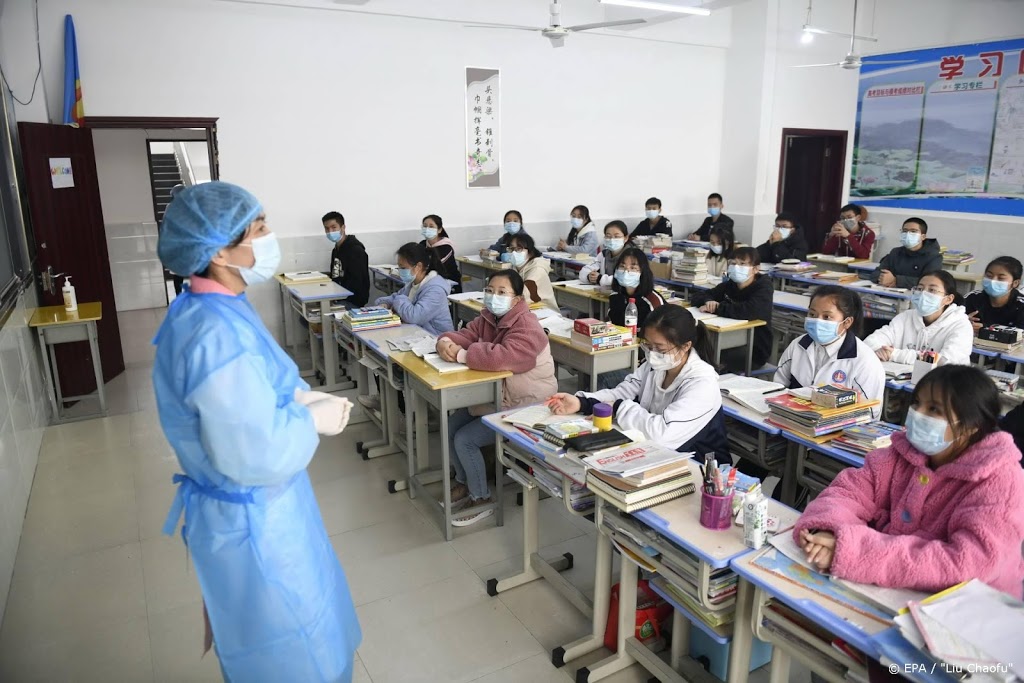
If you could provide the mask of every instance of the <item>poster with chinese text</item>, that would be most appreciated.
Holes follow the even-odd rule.
[[[493,69],[466,67],[466,125],[467,138],[466,157],[467,161],[466,176],[468,188],[500,188],[499,125],[499,70]]]
[[[1020,216],[1024,216],[1024,38],[912,51],[864,57],[859,80],[857,123],[850,196],[865,205]],[[882,61],[904,61],[900,64],[873,64]]]

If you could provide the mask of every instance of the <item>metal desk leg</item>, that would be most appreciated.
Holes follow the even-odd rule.
[[[751,622],[753,611],[754,590],[751,584],[743,577],[739,577],[737,596],[735,606],[734,631],[730,650],[727,683],[745,683],[748,679],[753,641],[753,627]]]
[[[449,417],[447,404],[448,394],[447,390],[441,389],[440,394],[440,419],[441,449],[441,468],[442,496],[444,512],[444,532],[446,541],[453,540],[451,492],[450,452],[450,443],[447,437],[449,428],[448,421]],[[422,435],[426,437],[427,430],[426,421],[426,406],[424,403],[422,421]],[[421,416],[417,413],[417,421],[419,424]],[[424,450],[426,447],[426,438],[424,438]],[[421,433],[417,433],[418,440]]]
[[[284,344],[286,348],[294,349],[296,342],[295,317],[290,305],[290,295],[285,287],[282,285],[280,289],[282,305],[282,312],[284,328]]]
[[[598,391],[598,377],[596,371],[596,362],[594,356],[590,354],[589,359],[589,371],[590,385],[589,391],[593,393]]]
[[[60,391],[59,386],[59,378],[55,383],[56,375],[56,371],[55,356],[52,347],[48,346],[45,339],[44,328],[40,327],[37,330],[38,337],[42,354],[42,362],[45,380],[46,380],[46,389],[50,404],[52,414],[51,419],[55,422],[60,421],[60,415],[57,398],[57,393]],[[51,372],[51,363],[53,363],[53,369]]]
[[[691,625],[690,621],[678,610],[673,610],[673,625],[670,650],[670,657],[669,662],[672,669],[678,672],[682,665],[683,660],[689,655],[689,641]]]
[[[399,417],[399,412],[397,408],[397,393],[384,376],[382,376],[380,397],[381,403],[381,419],[383,438],[367,449],[367,444],[363,444],[366,460],[402,452],[392,431],[398,423]]]
[[[752,371],[752,358],[755,328],[751,328],[747,330],[746,366],[746,373],[749,377]]]
[[[716,368],[720,366],[721,362],[720,358],[721,352],[721,332],[712,334],[713,340],[713,347],[714,365]]]
[[[799,455],[798,450],[806,447],[792,443],[788,443],[783,477],[781,483],[782,488],[779,502],[792,507],[796,498],[797,484],[797,468]]]
[[[598,532],[596,543],[594,595],[591,633],[566,645],[555,648],[552,652],[552,664],[558,667],[603,647],[604,634],[610,606],[610,595],[612,575],[612,552],[610,540],[606,534]],[[599,510],[594,513],[600,515]]]
[[[769,683],[788,683],[789,679],[791,657],[782,647],[774,646],[772,653],[769,675]]]
[[[107,413],[105,394],[105,388],[103,377],[97,330],[95,321],[91,321],[87,323],[87,329],[96,385],[96,389],[100,408],[101,415],[105,417]]]
[[[589,683],[599,680],[628,667],[636,661],[626,650],[626,640],[635,636],[636,620],[636,605],[638,566],[623,554],[620,558],[620,568],[617,645],[615,654],[577,672],[577,681],[583,680]],[[604,535],[604,531],[599,531],[599,535]]]

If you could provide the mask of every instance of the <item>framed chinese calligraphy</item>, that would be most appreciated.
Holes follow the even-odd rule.
[[[499,70],[482,68],[466,67],[466,176],[467,188],[500,188],[499,122]]]
[[[881,206],[1024,216],[1024,38],[864,57],[860,75],[851,196],[866,198],[858,203]],[[872,61],[906,60],[898,66],[876,64]]]

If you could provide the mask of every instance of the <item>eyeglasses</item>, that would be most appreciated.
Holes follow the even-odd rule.
[[[528,251],[524,247],[520,247],[516,248],[510,246],[506,248],[506,252],[511,253],[516,253]]]
[[[627,272],[642,273],[642,269],[639,265],[634,265],[626,266],[624,265],[616,269],[619,270],[623,270]]]
[[[727,260],[727,265],[746,266],[753,267],[753,264],[748,261],[738,261],[734,259]]]
[[[664,348],[657,348],[653,347],[645,340],[640,340],[639,345],[640,349],[646,354],[654,352],[665,354],[671,353],[680,347],[675,346]]]
[[[937,286],[930,286],[927,288],[919,285],[914,287],[910,290],[912,294],[920,294],[925,292],[939,296],[945,296],[948,294],[946,292]]]
[[[490,287],[487,287],[483,290],[485,294],[491,295],[506,296],[512,297],[516,296],[514,292],[510,289],[503,288],[498,290],[496,290]]]

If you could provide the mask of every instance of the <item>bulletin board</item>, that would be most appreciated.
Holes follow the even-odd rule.
[[[865,57],[860,72],[855,143],[850,196],[864,205],[1018,216],[1024,216],[1024,39],[1006,40],[886,54]],[[903,61],[899,64],[876,64],[882,61]]]

